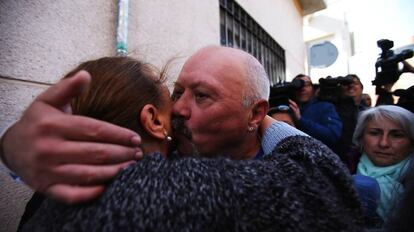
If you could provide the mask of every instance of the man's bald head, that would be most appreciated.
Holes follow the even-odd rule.
[[[244,82],[245,84],[241,90],[243,98],[242,105],[246,107],[250,106],[258,100],[268,100],[270,93],[270,83],[266,72],[263,66],[255,57],[248,53],[239,49],[228,47],[224,47],[215,45],[211,45],[200,49],[194,55],[189,58],[188,62],[195,60],[201,60],[206,61],[206,59],[217,59],[218,56],[223,58],[224,62],[223,66],[232,66],[233,71],[237,66],[240,73],[240,78],[244,78]]]

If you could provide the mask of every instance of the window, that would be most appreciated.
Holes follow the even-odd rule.
[[[238,48],[250,53],[254,56],[261,62],[269,76],[270,81],[272,85],[286,80],[285,67],[285,51],[250,15],[233,0],[220,0],[220,27],[221,45]]]

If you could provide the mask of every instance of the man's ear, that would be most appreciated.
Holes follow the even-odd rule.
[[[165,126],[163,122],[160,117],[161,116],[158,109],[153,105],[149,104],[146,104],[142,109],[140,115],[140,121],[143,128],[148,134],[150,136],[161,140],[165,139]]]
[[[251,110],[251,116],[249,120],[249,127],[259,128],[259,127],[267,114],[269,107],[269,105],[267,101],[263,100],[260,100],[254,104]]]

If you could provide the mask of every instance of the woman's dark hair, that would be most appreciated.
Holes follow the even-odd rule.
[[[304,77],[309,79],[310,81],[311,86],[313,87],[314,86],[311,80],[310,76],[303,74],[299,74],[295,76],[292,80],[292,81],[298,79],[300,79]]]
[[[106,57],[95,60],[89,61],[82,63],[63,78],[72,76],[79,71],[82,70],[89,72],[92,78],[89,88],[71,102],[72,114],[87,116],[112,123],[122,127],[128,128],[139,133],[142,137],[147,135],[143,129],[139,120],[139,116],[142,109],[146,104],[152,104],[158,108],[163,107],[167,88],[163,86],[165,79],[165,71],[159,72],[152,66],[132,58],[126,57]]]
[[[288,114],[291,118],[293,123],[296,127],[298,125],[298,121],[293,111],[289,106],[285,105],[278,105],[278,106],[270,108],[268,111],[267,115],[269,116],[273,116],[271,115],[281,113]]]

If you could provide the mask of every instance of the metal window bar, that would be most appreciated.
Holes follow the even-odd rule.
[[[267,73],[268,73],[271,84],[275,84],[281,81],[286,81],[285,70],[285,51],[250,15],[233,0],[219,0],[220,8],[220,40],[222,45],[232,47],[239,48],[255,56],[263,65]]]

